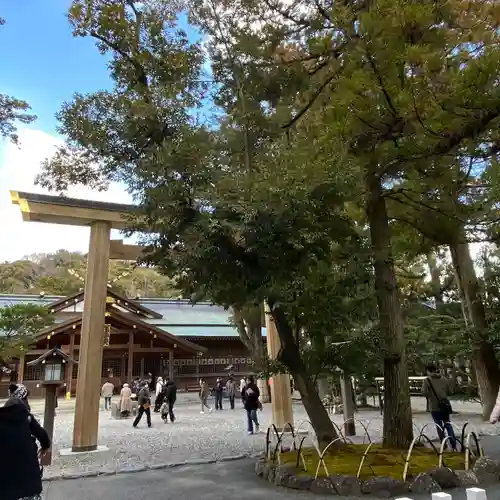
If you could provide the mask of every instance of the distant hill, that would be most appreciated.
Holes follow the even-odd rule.
[[[38,294],[43,292],[48,295],[69,295],[78,291],[84,287],[84,283],[78,276],[85,277],[86,267],[86,255],[78,252],[71,252],[64,250],[60,250],[55,253],[49,254],[34,254],[17,261],[0,263],[0,293],[9,294]],[[155,269],[136,266],[131,262],[110,260],[108,279],[113,283],[113,288],[118,292],[132,298],[141,297],[158,297],[177,298],[180,294],[175,288],[171,279],[158,273]]]

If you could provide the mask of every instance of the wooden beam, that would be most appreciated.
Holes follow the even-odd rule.
[[[24,376],[25,360],[25,356],[23,353],[20,357],[18,366],[17,381],[20,384],[24,383],[23,382]]]
[[[66,380],[66,400],[71,398],[72,387],[73,369],[73,362],[69,362],[67,367]],[[74,360],[75,342],[75,335],[77,335],[73,332],[70,333],[70,337],[69,356]]]
[[[128,357],[128,363],[127,378],[129,383],[133,382],[132,381],[133,367],[134,340],[134,333],[129,331]]]
[[[28,221],[61,224],[76,226],[91,226],[95,222],[104,222],[116,229],[125,229],[129,224],[127,218],[131,213],[138,213],[138,206],[100,202],[49,195],[11,191],[11,202],[19,206],[24,220]]]
[[[132,245],[124,244],[122,240],[112,240],[110,248],[110,259],[115,260],[122,260],[137,261],[142,255],[143,251],[143,247],[138,245]]]
[[[107,289],[107,280],[109,264],[109,246],[111,225],[109,222],[98,221],[92,222],[85,285],[85,301],[82,321],[79,356],[76,405],[73,433],[73,452],[97,450],[102,363]]]
[[[174,379],[174,355],[173,351],[170,351],[169,354],[169,379],[172,380]]]
[[[270,381],[271,383],[272,422],[278,430],[285,430],[285,425],[288,424],[294,426],[291,394],[290,379],[289,374],[279,374],[273,376]],[[281,349],[281,344],[275,324],[267,303],[265,305],[265,317],[267,337],[267,350],[270,359],[276,359]]]
[[[144,348],[140,347],[136,347],[135,349],[134,347],[134,352],[139,353],[168,353],[172,352],[172,350],[167,348],[157,347],[150,347]]]

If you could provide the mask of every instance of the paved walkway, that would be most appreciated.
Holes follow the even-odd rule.
[[[332,499],[332,496],[325,496],[274,487],[267,482],[255,476],[253,472],[253,461],[247,459],[238,461],[200,466],[190,466],[173,469],[78,480],[57,481],[46,484],[46,500],[118,500],[191,500],[195,499],[212,500],[261,500],[267,498],[275,500],[321,500]],[[488,500],[500,500],[500,486],[495,486],[487,489]],[[451,491],[453,500],[465,500],[465,489]],[[430,495],[409,495],[414,500],[430,500]],[[349,500],[348,497],[335,496],[339,500]],[[364,499],[368,500],[371,498],[365,495]]]

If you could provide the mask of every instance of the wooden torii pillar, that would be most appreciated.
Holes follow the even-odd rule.
[[[99,407],[106,303],[108,271],[110,254],[110,229],[123,229],[126,225],[126,216],[137,212],[137,206],[98,202],[63,197],[11,191],[11,201],[20,207],[24,221],[38,222],[90,227],[90,236],[85,287],[85,295],[79,355],[78,375],[72,449],[76,453],[96,450],[98,445]]]

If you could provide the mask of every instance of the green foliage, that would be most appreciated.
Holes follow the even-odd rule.
[[[464,245],[470,235],[495,235],[490,210],[497,207],[495,184],[499,137],[500,7],[494,2],[379,0],[368,2],[333,2],[299,0],[286,7],[273,0],[194,0],[188,4],[190,18],[205,34],[212,69],[209,86],[203,78],[203,56],[200,44],[191,44],[175,24],[180,5],[164,2],[74,0],[69,17],[75,36],[92,36],[101,52],[109,54],[113,89],[77,96],[60,111],[61,130],[68,143],[46,162],[39,183],[59,191],[76,182],[104,189],[108,181],[124,180],[146,215],[134,221],[129,231],[141,232],[148,251],[146,261],[168,276],[175,276],[178,288],[195,301],[203,297],[239,312],[268,301],[283,344],[279,359],[300,378],[303,397],[311,395],[309,380],[323,369],[341,366],[370,376],[382,368],[397,383],[389,384],[384,422],[387,445],[404,446],[412,438],[411,411],[406,377],[409,366],[420,371],[423,359],[467,353],[466,341],[473,340],[473,354],[488,343],[480,310],[460,316],[453,275],[435,263],[436,247]],[[217,108],[213,123],[200,124],[195,110],[208,97]],[[479,303],[473,273],[458,277],[469,284],[464,302]],[[420,306],[432,297],[436,313]],[[426,284],[427,265],[431,268],[432,282]],[[316,420],[322,439],[327,435]],[[453,260],[455,271],[464,263]]]
[[[53,254],[34,254],[21,261],[0,263],[0,293],[7,294],[39,294],[67,296],[77,292],[83,289],[86,270],[86,256],[80,253],[61,250]],[[110,262],[108,281],[115,291],[129,297],[166,297],[177,298],[181,293],[175,286],[174,280],[159,274],[155,269],[142,266],[138,266],[133,263],[114,260]]]
[[[52,324],[55,318],[45,307],[32,304],[17,304],[4,307],[0,309],[0,360],[7,361],[20,355],[29,348],[38,332],[42,329]]]

